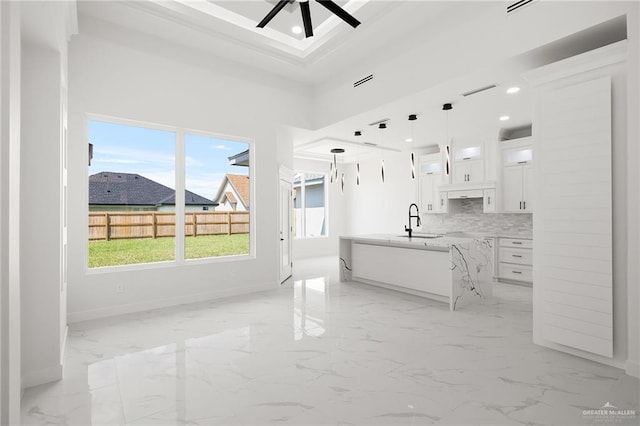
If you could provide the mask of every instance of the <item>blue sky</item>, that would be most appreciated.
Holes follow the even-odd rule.
[[[93,159],[89,168],[89,175],[105,171],[127,173],[136,173],[172,188],[175,188],[175,133],[173,132],[89,120],[89,140],[94,146]],[[186,189],[209,199],[213,198],[223,178],[226,173],[241,174],[248,174],[249,168],[229,165],[228,158],[247,149],[249,144],[240,142],[187,134],[185,138],[186,172]]]

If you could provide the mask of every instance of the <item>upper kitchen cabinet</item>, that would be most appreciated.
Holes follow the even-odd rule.
[[[427,154],[420,157],[420,172],[419,189],[420,211],[423,213],[446,213],[447,209],[448,201],[446,197],[446,193],[441,193],[438,188],[442,183],[442,162],[440,153]]]
[[[452,183],[457,184],[484,182],[485,178],[485,171],[482,144],[477,145],[459,146],[454,146],[453,151],[453,164]]]
[[[534,181],[533,174],[533,142],[531,137],[522,138],[501,142],[502,160],[502,211],[508,213],[529,213],[533,212],[534,205],[533,196],[533,185]]]

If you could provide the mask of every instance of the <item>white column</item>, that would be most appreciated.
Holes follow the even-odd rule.
[[[21,368],[21,353],[20,270],[20,240],[19,236],[20,220],[20,94],[21,48],[20,11],[18,2],[0,2],[0,200],[0,424],[20,424]]]

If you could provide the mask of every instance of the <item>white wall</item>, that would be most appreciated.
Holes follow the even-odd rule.
[[[73,321],[276,287],[278,283],[278,168],[280,164],[292,166],[292,150],[282,150],[278,145],[283,138],[285,147],[291,147],[291,142],[280,134],[279,123],[309,128],[310,92],[306,87],[221,60],[217,61],[158,40],[80,16],[80,35],[73,39],[70,47],[69,84],[70,126],[69,215],[69,321]],[[200,263],[105,273],[87,272],[87,229],[87,144],[84,113],[91,113],[250,138],[255,141],[255,153],[252,157],[256,200],[250,200],[256,223],[256,258],[229,262]],[[124,286],[124,293],[115,292],[118,285]]]
[[[640,63],[640,3],[636,3],[627,17],[628,46],[629,50],[627,65],[627,91],[628,109],[627,113],[628,167],[628,245],[627,249],[628,269],[628,339],[629,355],[626,367],[627,373],[640,378],[640,262],[636,261],[640,258],[640,172],[638,166],[640,162],[640,148],[638,142],[640,138],[640,127],[638,120],[640,113]]]
[[[385,152],[384,156],[385,166],[385,183],[381,179],[381,154],[377,153],[361,159],[360,170],[360,186],[355,185],[356,178],[355,165],[351,164],[348,169],[347,180],[344,197],[347,211],[345,229],[347,233],[353,235],[367,233],[388,233],[399,235],[404,234],[404,226],[408,224],[408,210],[411,203],[419,204],[417,189],[418,179],[411,180],[410,155],[408,151],[399,153],[393,152]],[[421,154],[416,150],[416,160]],[[416,228],[413,221],[413,228]]]
[[[61,244],[60,223],[61,189],[60,184],[61,164],[60,160],[61,144],[61,109],[62,55],[51,48],[24,44],[22,49],[21,180],[21,251],[22,315],[22,362],[23,382],[25,387],[60,379],[62,375],[62,328],[66,326],[66,312],[62,312],[63,305],[53,301],[61,301],[64,295],[61,291]]]
[[[292,251],[295,269],[295,261],[307,258],[327,256],[336,256],[338,253],[338,237],[344,233],[345,205],[345,196],[341,194],[339,181],[331,184],[327,179],[326,187],[328,190],[328,207],[325,212],[328,216],[327,224],[328,234],[326,237],[303,238],[294,238]],[[294,172],[328,173],[330,166],[328,162],[305,159],[294,158]],[[339,170],[344,166],[339,163]]]
[[[18,2],[0,2],[0,141],[0,251],[0,424],[20,424],[21,370],[21,353],[20,330],[21,324],[20,297],[20,121],[21,83],[20,79],[21,63],[20,11]]]

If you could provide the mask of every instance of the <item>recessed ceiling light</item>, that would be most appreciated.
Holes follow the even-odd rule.
[[[303,30],[302,27],[296,25],[291,28],[292,33],[297,34],[301,34]]]
[[[412,138],[409,138],[405,139],[405,142],[413,142],[413,139]]]
[[[520,88],[515,86],[508,89],[507,88],[507,93],[510,94],[514,94],[520,91]]]
[[[511,118],[507,115],[504,115],[498,118],[500,119],[498,120],[502,121],[506,121],[510,119]]]

